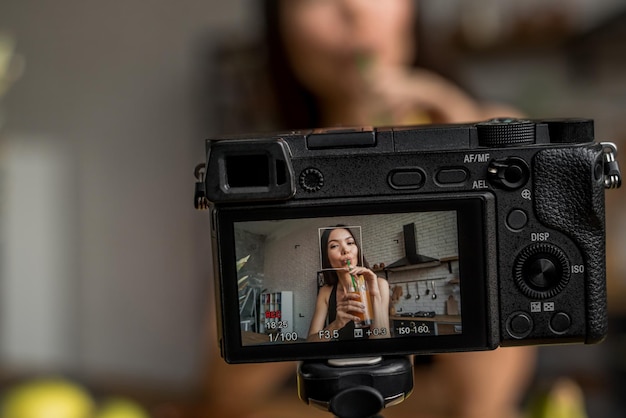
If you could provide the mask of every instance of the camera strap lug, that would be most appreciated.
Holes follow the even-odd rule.
[[[196,166],[194,170],[194,175],[197,180],[195,184],[194,205],[195,209],[200,210],[204,210],[208,209],[209,203],[206,197],[205,174],[206,164],[202,163]]]
[[[617,148],[615,144],[608,142],[602,142],[601,144],[603,148],[604,158],[604,180],[605,188],[610,189],[615,188],[619,188],[621,185],[621,173],[619,167],[618,161],[616,160]]]

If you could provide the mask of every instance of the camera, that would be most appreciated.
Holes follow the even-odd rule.
[[[525,120],[521,119],[496,119],[470,124],[321,129],[212,139],[206,141],[206,163],[198,167],[194,206],[209,209],[215,276],[219,344],[225,361],[235,363],[434,353],[493,349],[499,346],[600,342],[607,334],[604,191],[622,184],[614,144],[595,141],[592,119]],[[370,319],[356,318],[371,308]],[[364,287],[368,289],[359,296],[350,293]]]

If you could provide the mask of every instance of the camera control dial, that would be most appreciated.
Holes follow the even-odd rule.
[[[564,252],[559,248],[551,244],[543,243],[537,243],[529,246],[523,249],[519,254],[516,259],[514,267],[514,278],[517,285],[524,294],[533,299],[547,299],[555,296],[563,290],[569,281],[570,273],[570,264],[568,259]]]
[[[533,144],[535,141],[535,125],[532,121],[510,118],[497,118],[485,122],[477,123],[476,126],[479,145],[486,147],[499,147],[514,146],[528,144]]]

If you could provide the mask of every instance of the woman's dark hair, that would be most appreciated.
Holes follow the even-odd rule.
[[[321,127],[321,119],[319,106],[315,97],[294,75],[285,50],[281,32],[281,18],[280,7],[281,1],[292,1],[290,0],[263,0],[264,25],[264,39],[267,51],[269,78],[275,101],[278,123],[282,125],[278,129],[292,129]],[[427,35],[419,21],[421,14],[417,13],[415,18],[414,35],[416,51],[413,67],[418,67],[432,70],[452,80],[456,77],[449,73],[454,66],[449,63],[449,57],[442,56],[441,50],[434,52],[432,47],[429,47]]]
[[[332,268],[328,255],[328,247],[329,237],[332,231],[336,229],[343,229],[347,230],[355,241],[358,249],[358,254],[359,266],[362,259],[363,266],[369,268],[369,265],[361,253],[361,245],[357,238],[351,229],[341,224],[340,224],[327,228],[325,228],[320,237],[321,268],[323,269],[322,274],[324,278],[324,283],[332,286],[338,283],[338,276],[335,270],[324,270]]]
[[[274,92],[279,121],[282,125],[281,129],[320,127],[320,114],[317,102],[312,93],[299,82],[293,72],[289,63],[282,38],[280,15],[280,0],[264,0],[263,5],[265,28],[265,42],[267,53],[269,76]]]

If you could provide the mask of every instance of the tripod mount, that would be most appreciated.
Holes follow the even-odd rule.
[[[412,364],[408,356],[390,357],[353,358],[315,361],[303,361],[298,368],[298,394],[301,399],[308,404],[317,406],[332,413],[339,418],[361,418],[380,417],[379,413],[383,408],[398,404],[408,397],[413,389],[413,377]]]

